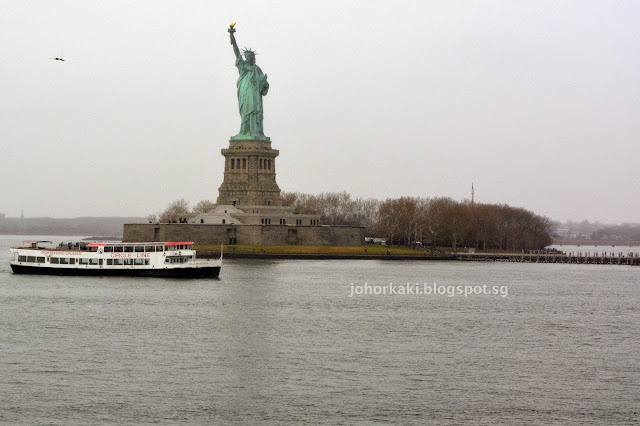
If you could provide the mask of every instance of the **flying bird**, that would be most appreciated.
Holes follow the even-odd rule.
[[[64,59],[57,57],[53,58],[50,58],[50,59],[58,61],[65,61]]]

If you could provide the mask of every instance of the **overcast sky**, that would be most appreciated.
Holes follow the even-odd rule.
[[[264,99],[265,131],[280,154],[277,160],[277,180],[281,190],[314,193],[345,190],[354,196],[384,198],[404,196],[469,198],[473,181],[477,202],[512,204],[558,220],[640,221],[640,1],[320,1],[52,1],[0,0],[0,137],[2,141],[0,212],[17,217],[23,207],[26,216],[144,216],[183,196],[193,204],[202,199],[216,200],[223,175],[224,159],[219,152],[239,130],[234,56],[227,31],[230,22],[237,22],[237,44],[258,50],[257,63],[269,77],[270,91]]]

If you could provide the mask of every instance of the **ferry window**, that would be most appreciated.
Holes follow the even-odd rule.
[[[123,246],[116,246],[113,248],[114,252],[123,252],[124,250]]]
[[[145,252],[152,252],[154,251],[154,247],[152,246],[145,246],[144,249]]]
[[[69,258],[60,258],[59,261],[60,264],[69,264]]]
[[[165,260],[165,263],[170,263],[171,260],[168,256]]]
[[[113,259],[107,259],[107,263],[105,264],[109,265],[113,265]]]
[[[27,256],[27,262],[31,262],[35,263],[35,256]]]
[[[99,264],[98,259],[92,258],[89,263],[91,265],[97,265]]]
[[[39,263],[43,263],[45,262],[45,258],[43,257],[37,257],[36,262]]]
[[[76,263],[76,259],[74,258],[69,258],[69,264],[74,264]]]
[[[55,264],[59,264],[59,258],[55,257],[51,257],[50,259],[50,263]]]
[[[98,261],[99,265],[103,265],[103,259],[99,259],[99,263]]]
[[[124,252],[133,252],[133,247],[131,246],[125,246],[124,248]]]
[[[79,258],[79,264],[82,265],[87,265],[89,264],[89,260],[85,258],[81,258],[80,260]]]
[[[18,261],[22,262],[26,262],[26,256],[18,256]]]
[[[144,259],[140,259],[142,258],[138,259],[135,259],[134,262],[135,265],[143,265],[144,263]]]
[[[144,252],[144,246],[135,246],[135,252]]]
[[[149,259],[144,259],[144,263],[145,265],[149,265],[150,263]]]
[[[114,260],[114,265],[123,265],[123,259],[114,259],[113,262]]]
[[[104,248],[104,252],[113,252],[113,247],[109,246],[105,246]]]
[[[133,263],[133,259],[124,259],[124,265],[132,265]]]

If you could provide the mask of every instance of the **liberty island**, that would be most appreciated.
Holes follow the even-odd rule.
[[[361,226],[336,226],[322,225],[318,214],[296,214],[293,207],[283,205],[280,189],[276,181],[276,161],[279,151],[272,148],[271,139],[264,134],[264,117],[263,98],[270,91],[267,76],[256,63],[256,52],[251,49],[244,49],[242,55],[235,38],[235,24],[231,24],[228,30],[235,58],[235,65],[239,74],[236,82],[240,129],[238,133],[230,138],[228,147],[220,151],[225,158],[223,182],[218,189],[217,203],[204,213],[185,213],[180,215],[175,223],[124,224],[123,240],[127,242],[146,241],[190,241],[204,245],[255,245],[354,246],[363,245],[365,229]]]

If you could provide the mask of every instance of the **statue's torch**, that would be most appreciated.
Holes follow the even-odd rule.
[[[235,28],[234,28],[236,24],[237,23],[231,23],[229,28],[228,31],[231,35],[236,32]]]

